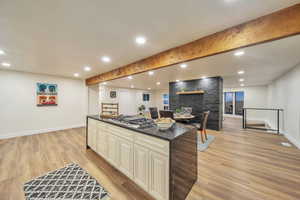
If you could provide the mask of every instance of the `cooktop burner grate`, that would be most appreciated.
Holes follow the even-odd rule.
[[[156,127],[156,125],[152,119],[148,119],[140,116],[126,116],[122,115],[117,118],[113,119],[112,120],[112,121],[129,127],[139,128],[143,129],[144,128],[151,128]]]

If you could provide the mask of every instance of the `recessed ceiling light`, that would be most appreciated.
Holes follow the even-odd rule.
[[[243,51],[238,51],[233,54],[236,56],[240,56],[244,55],[245,52]]]
[[[176,82],[179,82],[179,80],[176,80]]]
[[[106,56],[103,56],[101,59],[103,62],[108,63],[111,61],[110,57]]]
[[[0,55],[5,55],[5,52],[4,51],[0,49]]]
[[[104,85],[107,85],[107,82],[103,82]]]
[[[6,62],[2,62],[1,65],[5,67],[10,67],[11,65],[11,64]]]
[[[134,85],[129,86],[132,88],[134,88]]]
[[[244,79],[239,79],[240,82],[244,82]]]
[[[86,71],[91,71],[91,67],[87,66],[85,66],[84,69]]]
[[[242,70],[237,72],[239,73],[237,74],[241,74],[240,75],[245,73],[246,72]]]
[[[134,78],[131,76],[126,77],[131,80]]]
[[[79,73],[74,73],[75,78],[76,77],[79,77]]]
[[[149,71],[148,73],[149,75],[153,75],[155,73],[153,71]]]
[[[185,63],[183,63],[179,66],[182,68],[186,68],[187,66],[187,64]]]
[[[158,82],[155,84],[159,85],[162,83]]]
[[[242,84],[239,86],[243,87],[246,85]]]
[[[151,88],[148,88],[148,90],[151,90]]]
[[[145,44],[147,40],[146,39],[145,37],[141,36],[135,38],[135,42],[140,45],[141,45]]]

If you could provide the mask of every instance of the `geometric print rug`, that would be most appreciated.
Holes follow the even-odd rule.
[[[24,191],[26,200],[109,200],[110,196],[108,192],[91,176],[83,169],[77,164],[72,164],[66,165],[66,167],[50,172],[43,176],[39,177],[24,184]]]

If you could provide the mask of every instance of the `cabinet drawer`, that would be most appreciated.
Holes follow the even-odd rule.
[[[137,144],[141,145],[148,148],[152,150],[163,154],[168,156],[169,154],[169,142],[167,141],[156,138],[149,136],[138,133],[136,133],[135,136],[134,142]]]
[[[97,122],[98,121],[90,118],[88,118],[88,124],[91,126],[96,126]]]
[[[131,141],[133,141],[134,137],[134,132],[131,131],[126,129],[114,126],[108,126],[108,131],[113,134],[117,136],[125,139]]]
[[[100,121],[99,120],[97,124],[101,126],[106,127],[107,125],[107,123]]]
[[[97,126],[98,130],[100,130],[106,132],[107,132],[107,128],[108,129],[106,125],[102,123],[98,123]]]

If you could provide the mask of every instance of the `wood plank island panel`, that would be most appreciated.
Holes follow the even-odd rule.
[[[227,29],[199,39],[195,41],[173,48],[149,57],[108,72],[100,74],[90,78],[86,79],[86,84],[91,85],[106,81],[112,80],[140,73],[165,67],[183,62],[214,55],[222,53],[240,48],[278,39],[298,34],[300,33],[300,3],[292,6],[275,12],[270,14],[236,26]]]
[[[197,180],[198,172],[197,155],[198,157],[197,148],[197,133],[192,131],[172,141],[170,146],[172,154],[171,155],[170,165],[171,173],[170,180],[173,186],[170,190],[170,199],[175,200],[181,200],[186,198],[190,191],[193,186]]]

